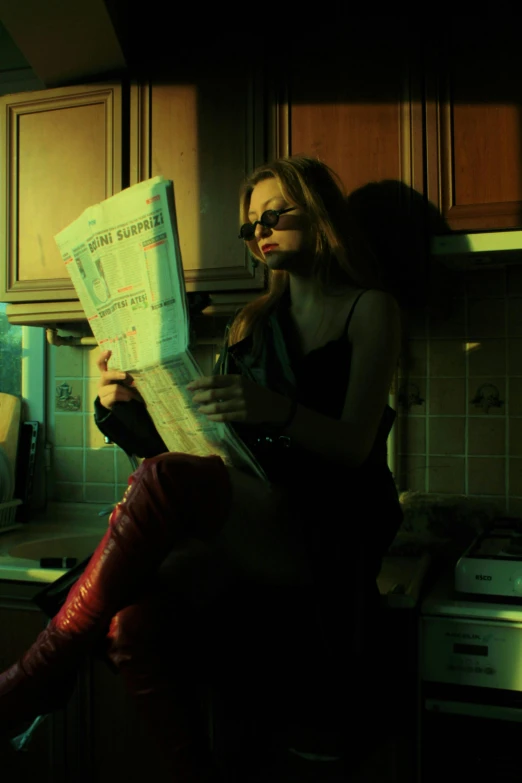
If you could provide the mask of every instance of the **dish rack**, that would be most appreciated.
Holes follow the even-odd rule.
[[[0,532],[4,532],[21,527],[21,523],[15,523],[16,508],[23,504],[21,499],[14,499],[13,500],[1,503],[0,504]]]

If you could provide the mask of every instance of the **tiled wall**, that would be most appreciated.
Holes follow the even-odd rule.
[[[505,499],[506,512],[522,515],[522,266],[504,269],[477,270],[464,276],[455,295],[453,316],[443,323],[427,317],[418,319],[412,326],[398,381],[398,440],[399,462],[398,481],[400,489],[485,496],[497,501]]]
[[[455,310],[452,318],[442,323],[424,316],[412,324],[398,380],[398,418],[397,422],[398,458],[397,482],[400,490],[411,489],[432,492],[471,494],[506,500],[506,511],[522,514],[522,266],[504,270],[478,270],[462,279],[462,290],[455,290]],[[53,402],[49,417],[49,441],[54,445],[49,493],[53,499],[111,503],[121,497],[130,468],[127,457],[114,446],[106,444],[94,424],[92,411],[98,380],[96,362],[98,348],[50,347],[50,398]],[[204,372],[211,372],[217,346],[209,345],[198,348],[198,359]],[[56,392],[61,386],[64,399],[58,399]]]
[[[48,499],[62,501],[89,502],[112,504],[120,499],[126,486],[127,479],[132,469],[128,458],[117,446],[105,444],[103,436],[94,423],[93,406],[99,380],[99,373],[96,363],[99,353],[98,347],[49,347],[48,359],[50,372],[48,423],[48,442],[52,445],[51,466],[48,484]],[[211,373],[219,345],[203,345],[193,351],[205,375]]]

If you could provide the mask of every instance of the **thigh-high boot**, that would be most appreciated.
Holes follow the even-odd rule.
[[[229,514],[232,498],[232,488],[227,469],[219,456],[197,457],[176,453],[166,453],[144,461],[131,477],[124,497],[111,514],[108,529],[82,575],[71,589],[64,605],[31,647],[21,658],[0,676],[0,733],[13,732],[21,723],[65,706],[74,686],[74,674],[81,659],[108,630],[111,620],[119,611],[136,602],[146,591],[165,556],[188,538],[210,538],[219,532]]]

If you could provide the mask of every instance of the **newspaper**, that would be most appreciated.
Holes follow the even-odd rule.
[[[226,464],[245,469],[267,481],[267,476],[248,448],[227,423],[213,422],[195,408],[186,385],[203,374],[189,349],[190,326],[176,220],[173,182],[158,176],[133,186],[87,209],[73,223],[56,235],[55,239],[97,342],[102,350],[111,350],[110,368],[130,373],[156,427],[169,450],[200,456],[216,454],[222,457]]]

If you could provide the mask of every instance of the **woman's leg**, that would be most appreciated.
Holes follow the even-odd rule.
[[[166,596],[157,585],[139,603],[126,607],[113,618],[107,638],[107,655],[118,670],[128,692],[132,696],[144,725],[156,747],[156,752],[165,779],[187,783],[215,780],[215,772],[209,747],[209,740],[201,702],[205,670],[197,667],[192,656],[197,630],[193,609],[179,596]],[[212,656],[212,648],[206,654]]]
[[[235,468],[228,468],[233,498],[228,518],[216,536],[201,544],[217,559],[227,565],[229,570],[253,582],[268,585],[305,585],[311,582],[307,557],[301,531],[301,522],[286,492],[276,487],[271,486]]]
[[[226,648],[231,640],[222,638],[223,634],[203,631],[199,626],[200,618],[209,617],[220,595],[226,595],[238,578],[271,584],[301,582],[306,578],[302,557],[283,496],[258,480],[236,470],[228,469],[232,487],[232,501],[229,515],[219,535],[206,541],[192,539],[171,551],[158,570],[156,585],[141,601],[122,610],[113,618],[108,636],[108,656],[118,669],[162,755],[166,769],[189,780],[189,774],[204,774],[208,761],[207,742],[198,700],[199,686],[206,682],[215,661],[228,658]]]
[[[145,461],[131,477],[127,494],[111,515],[108,529],[83,574],[71,590],[64,605],[26,654],[0,677],[0,732],[7,732],[17,727],[22,720],[28,720],[62,706],[70,691],[70,675],[82,657],[107,629],[113,616],[142,595],[168,552],[191,537],[203,538],[215,536],[228,518],[232,496],[232,489],[227,470],[219,457],[194,457],[182,454],[168,453]]]

